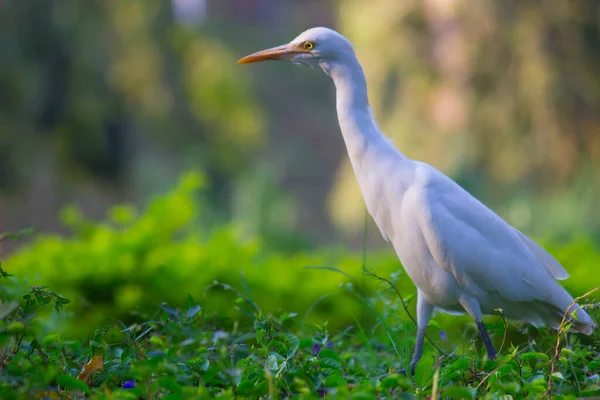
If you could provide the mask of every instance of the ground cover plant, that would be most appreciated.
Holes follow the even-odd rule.
[[[195,174],[185,176],[174,191],[155,200],[142,214],[126,206],[112,208],[108,222],[93,223],[70,209],[64,216],[74,234],[68,237],[33,235],[29,232],[1,236],[0,240],[31,240],[0,266],[0,399],[25,398],[324,398],[574,398],[600,396],[600,333],[587,336],[568,333],[566,324],[558,331],[505,321],[500,315],[485,320],[500,354],[496,361],[486,360],[475,327],[470,319],[438,314],[430,326],[425,351],[414,376],[405,375],[414,342],[414,288],[393,255],[385,253],[350,253],[321,249],[305,252],[286,253],[264,247],[258,239],[240,240],[232,226],[210,233],[195,230],[202,212],[193,200],[201,181]],[[578,265],[567,286],[573,294],[584,295],[581,301],[597,321],[599,316],[593,276],[600,253],[589,240],[583,239],[556,248],[557,259]]]

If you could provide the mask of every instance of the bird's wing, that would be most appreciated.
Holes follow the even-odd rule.
[[[521,232],[514,228],[513,228],[518,234],[522,241],[527,245],[529,249],[537,258],[553,277],[558,280],[563,280],[568,278],[569,274],[555,258],[549,253],[534,241]]]
[[[502,297],[512,301],[526,301],[539,300],[552,303],[553,293],[560,288],[554,277],[566,277],[566,272],[556,260],[531,240],[511,226],[449,178],[434,169],[430,177],[422,188],[422,201],[426,206],[419,223],[432,257],[443,268],[451,272],[462,289],[475,296],[480,292],[496,292]]]

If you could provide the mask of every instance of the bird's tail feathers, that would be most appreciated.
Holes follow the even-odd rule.
[[[587,335],[591,335],[594,329],[596,329],[598,326],[593,320],[588,313],[583,310],[579,305],[576,305],[570,309],[574,310],[569,317],[568,315],[568,322],[571,323],[574,329],[582,333]]]
[[[554,322],[550,325],[558,330],[563,320],[571,324],[572,328],[573,329],[587,335],[592,334],[593,330],[598,327],[594,320],[591,317],[573,298],[566,290],[556,291],[550,303],[554,306],[555,318]]]

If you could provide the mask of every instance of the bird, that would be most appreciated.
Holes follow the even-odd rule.
[[[239,65],[270,60],[283,60],[320,69],[332,79],[336,90],[336,112],[346,149],[368,211],[386,241],[390,242],[404,269],[417,288],[417,332],[410,368],[412,375],[421,357],[426,329],[435,310],[455,314],[467,314],[474,320],[486,351],[487,358],[493,360],[497,354],[483,322],[483,316],[497,314],[501,310],[503,317],[527,322],[536,326],[548,326],[558,329],[565,316],[576,331],[590,335],[597,326],[589,315],[558,282],[570,276],[561,264],[540,245],[512,226],[450,178],[429,164],[408,158],[380,131],[369,103],[366,78],[352,43],[340,33],[325,27],[307,29],[289,43],[253,53],[239,60]]]

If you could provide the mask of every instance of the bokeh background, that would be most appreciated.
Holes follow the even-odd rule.
[[[515,226],[548,246],[573,275],[566,285],[579,294],[599,283],[597,246],[600,231],[600,3],[593,0],[498,1],[436,0],[113,0],[82,2],[78,0],[1,0],[0,5],[0,232],[33,227],[38,233],[18,242],[2,242],[0,256],[7,258],[5,268],[25,282],[51,284],[69,294],[82,309],[125,310],[166,300],[177,303],[184,292],[201,293],[214,278],[240,284],[240,268],[256,291],[271,291],[281,304],[304,310],[344,279],[300,268],[310,264],[333,265],[359,272],[365,208],[347,159],[335,115],[334,88],[324,73],[283,63],[236,65],[242,55],[289,41],[305,29],[321,25],[336,29],[353,41],[367,76],[371,104],[382,129],[407,156],[427,162],[445,172]],[[399,268],[398,262],[370,222],[367,237],[372,263],[385,275]],[[358,311],[333,300],[319,303],[321,316],[348,315]]]

